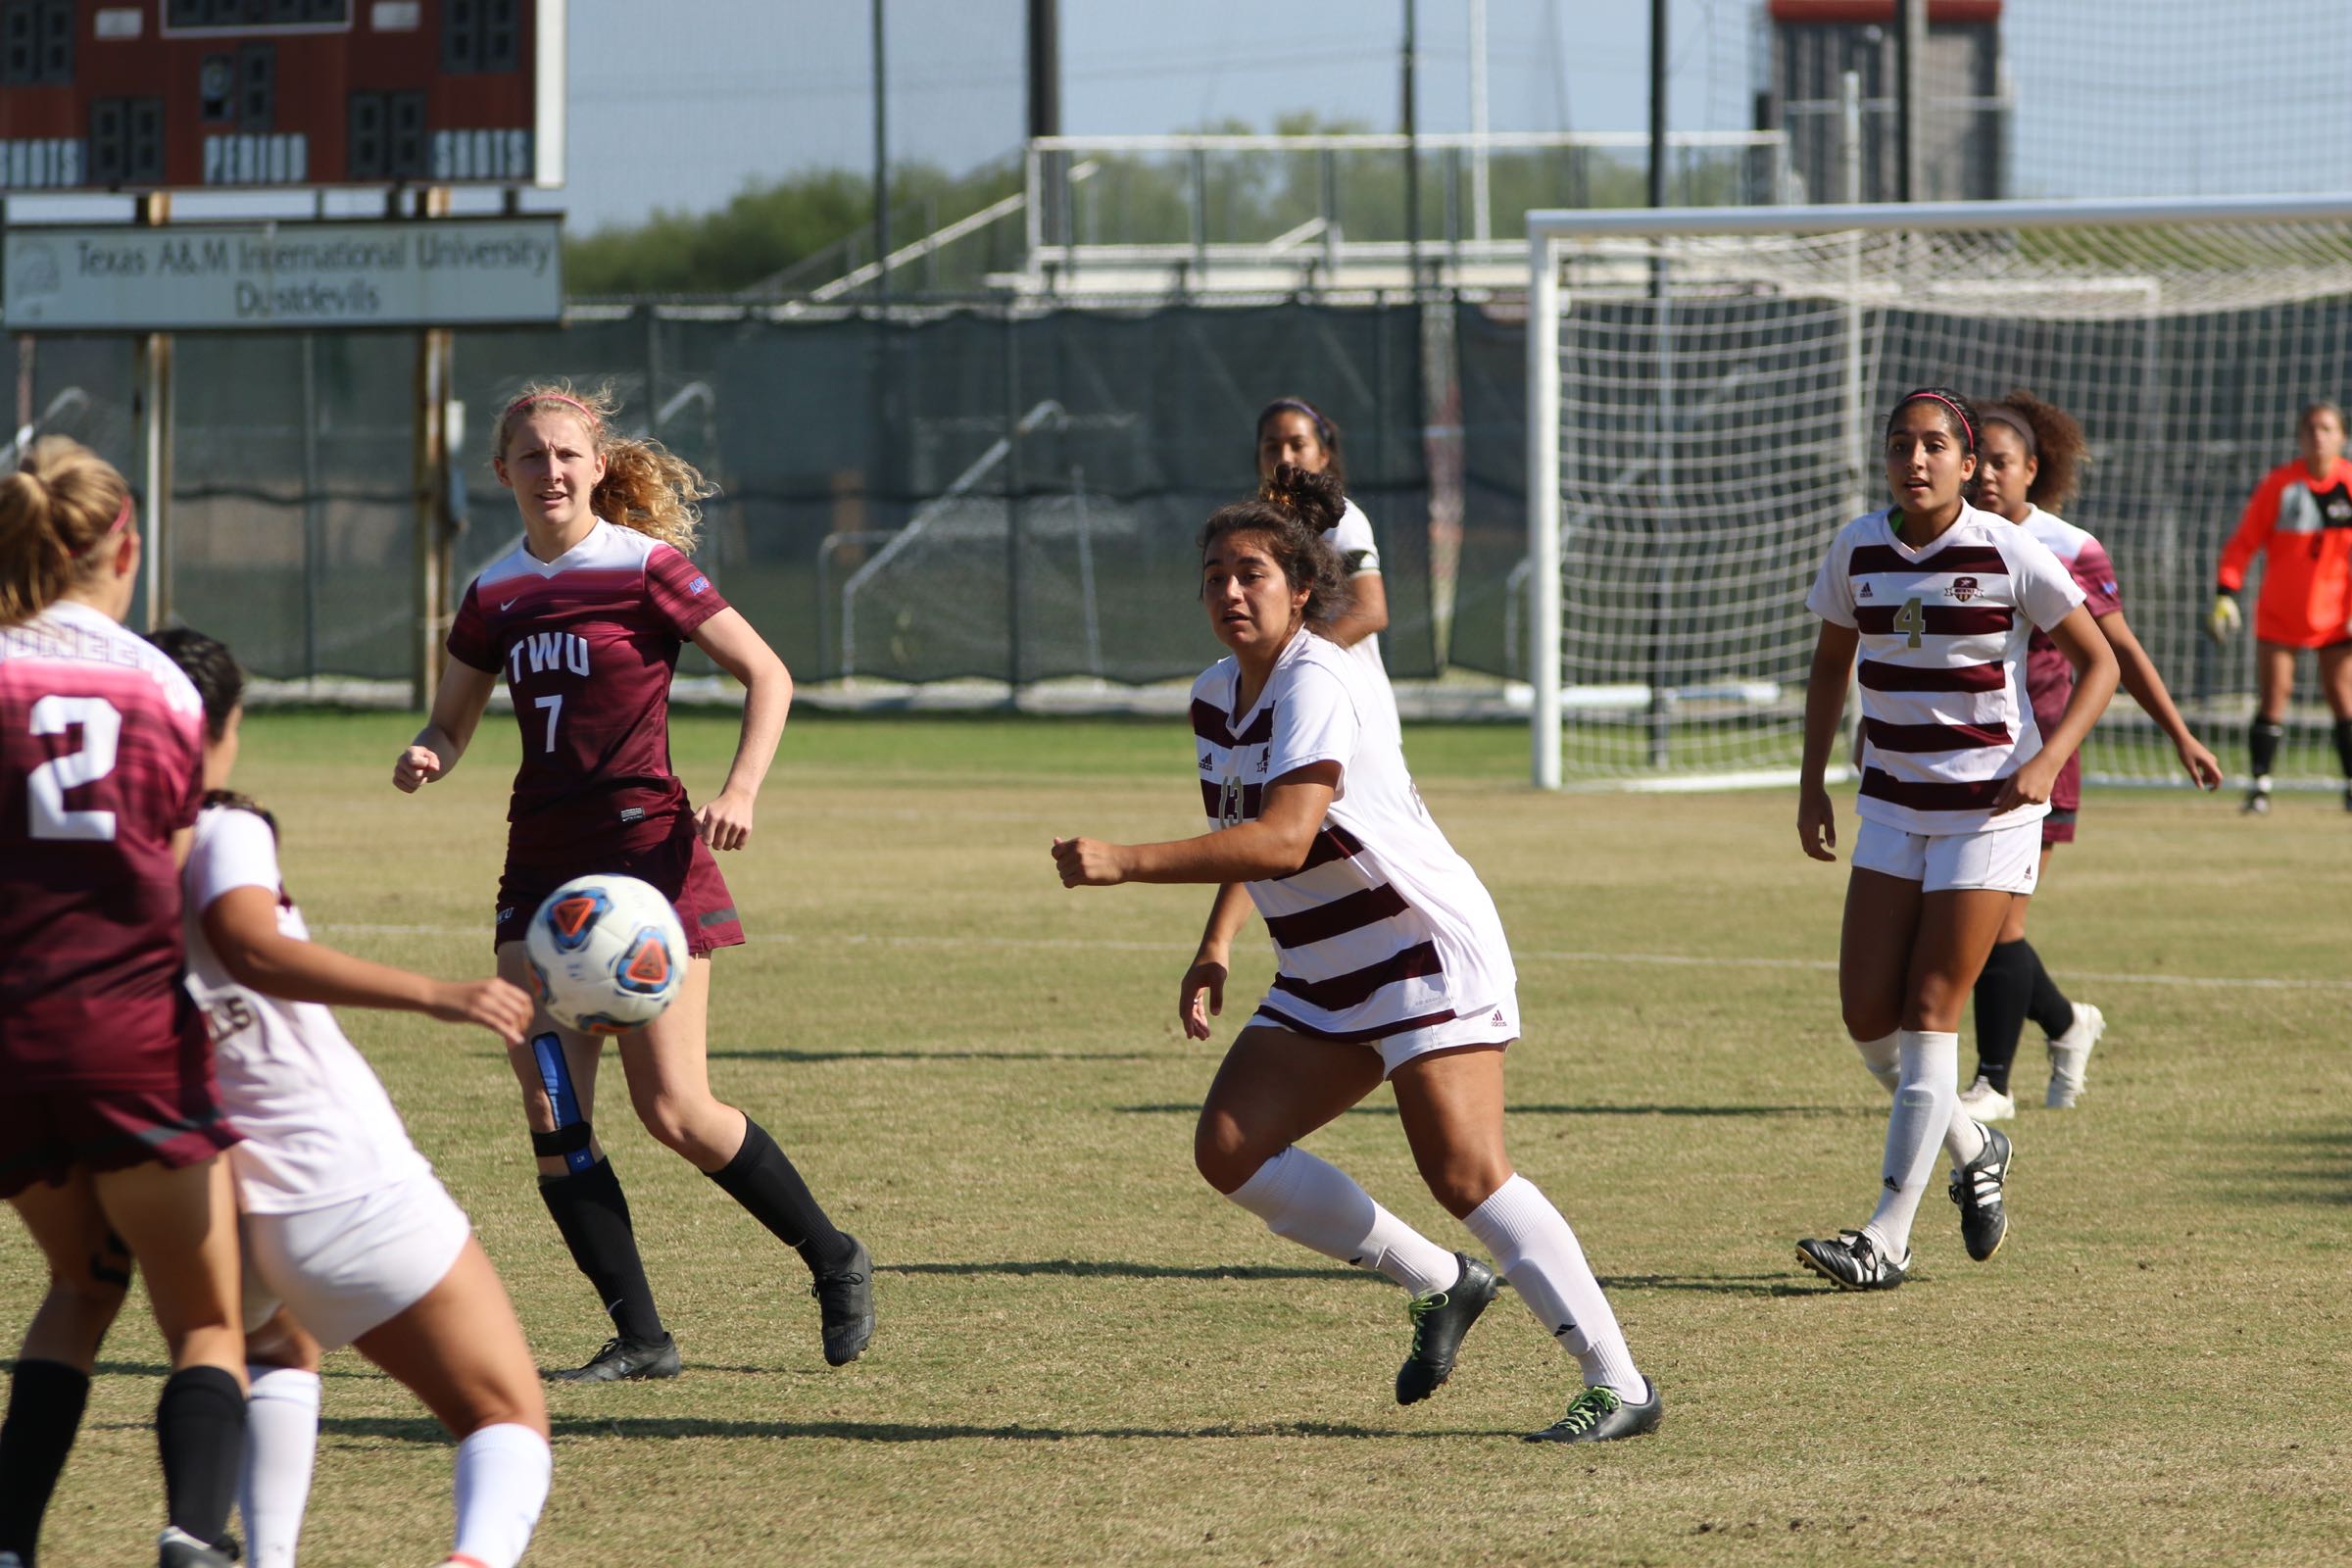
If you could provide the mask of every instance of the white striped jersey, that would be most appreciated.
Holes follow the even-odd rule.
[[[1350,579],[1366,575],[1379,575],[1382,569],[1377,544],[1367,514],[1351,500],[1346,502],[1341,519],[1323,535],[1341,559],[1343,569]],[[1400,736],[1400,723],[1381,650],[1379,634],[1364,637],[1344,653],[1363,666],[1368,678],[1367,687],[1380,706],[1385,722]]]
[[[1478,875],[1444,837],[1423,804],[1362,663],[1312,631],[1301,630],[1285,646],[1263,690],[1246,711],[1238,709],[1239,666],[1230,657],[1208,669],[1193,687],[1191,710],[1204,811],[1213,830],[1258,817],[1265,784],[1318,761],[1338,761],[1343,773],[1335,798],[1299,869],[1247,885],[1278,951],[1278,974],[1258,1012],[1287,1028],[1316,1038],[1361,1043],[1480,1013],[1512,996],[1516,978],[1499,917]]]
[[[1929,835],[1974,832],[1988,826],[2002,780],[2038,753],[2042,744],[2026,692],[2027,649],[2032,632],[2054,625],[2084,600],[2067,567],[2027,529],[1964,505],[1959,518],[1934,542],[1916,551],[1896,537],[1889,510],[1863,515],[1840,529],[1807,598],[1807,608],[1825,620],[1860,631],[1858,670],[1865,745],[1858,815],[1907,832]],[[2020,807],[1999,818],[2002,827],[2038,819],[2048,807]]]

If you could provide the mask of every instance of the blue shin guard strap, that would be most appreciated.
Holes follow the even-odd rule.
[[[589,1126],[582,1115],[559,1035],[552,1030],[532,1037],[532,1052],[557,1123],[553,1138],[564,1139],[566,1147],[540,1151],[538,1135],[534,1135],[534,1152],[564,1156],[567,1170],[575,1174],[591,1167],[596,1162],[589,1149]],[[564,1136],[577,1128],[576,1142]]]

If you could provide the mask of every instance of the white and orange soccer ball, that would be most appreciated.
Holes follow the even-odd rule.
[[[592,874],[571,880],[550,894],[533,915],[526,931],[526,948],[543,1008],[563,1026],[586,1033],[612,1036],[638,1028],[658,1017],[677,996],[689,956],[683,928],[669,901],[648,883],[622,874]]]

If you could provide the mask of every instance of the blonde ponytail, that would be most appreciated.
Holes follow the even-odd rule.
[[[16,624],[35,615],[62,597],[84,575],[101,568],[89,554],[126,520],[130,490],[121,474],[91,451],[65,437],[51,436],[35,440],[14,471],[0,476],[0,624]]]

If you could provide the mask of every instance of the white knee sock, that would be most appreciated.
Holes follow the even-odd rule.
[[[1579,1363],[1588,1386],[1608,1386],[1631,1403],[1645,1399],[1645,1388],[1607,1300],[1568,1222],[1536,1186],[1515,1174],[1462,1221],[1494,1257],[1498,1268],[1544,1326]]]
[[[1886,1139],[1882,1189],[1876,1212],[1865,1227],[1886,1259],[1899,1262],[1907,1255],[1909,1235],[1935,1164],[1935,1155],[1951,1128],[1957,1107],[1958,1037],[1956,1033],[1902,1030],[1898,1036],[1899,1082]]]
[[[1872,1076],[1891,1095],[1899,1085],[1898,1054],[1899,1033],[1890,1033],[1876,1040],[1855,1042],[1863,1063]]]
[[[1236,1203],[1260,1217],[1274,1233],[1347,1264],[1380,1272],[1418,1297],[1450,1288],[1461,1274],[1456,1255],[1424,1237],[1380,1205],[1348,1175],[1318,1157],[1293,1145],[1267,1161],[1229,1197]]]
[[[471,1568],[514,1568],[527,1546],[551,1484],[552,1457],[548,1442],[531,1429],[514,1423],[483,1427],[464,1440],[458,1449],[455,1486],[456,1536],[451,1558]]]
[[[254,1568],[293,1568],[312,1480],[320,1398],[320,1380],[316,1372],[286,1367],[248,1365],[249,1386],[239,1504],[247,1539],[247,1561]]]

